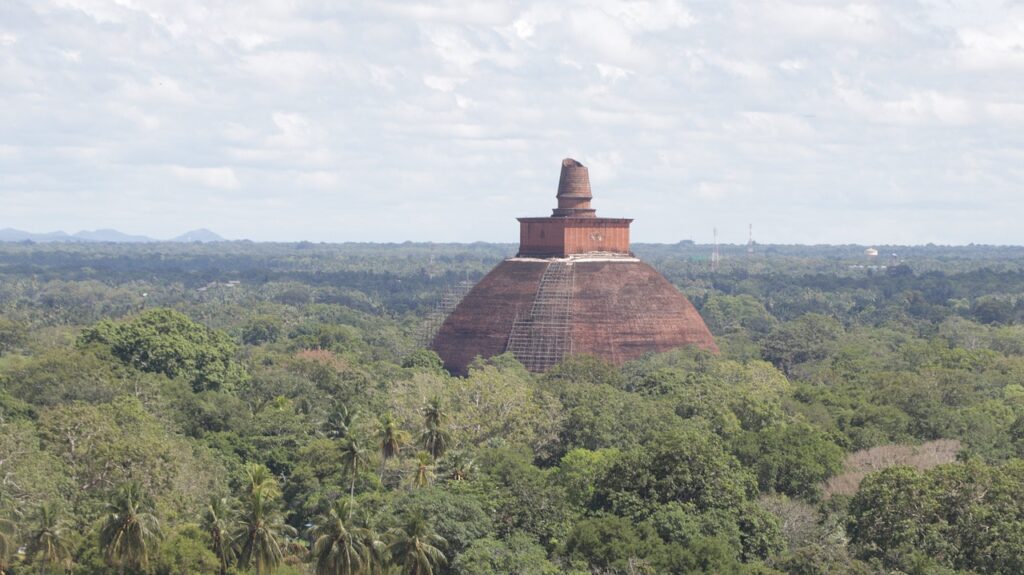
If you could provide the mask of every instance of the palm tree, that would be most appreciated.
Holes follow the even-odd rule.
[[[475,470],[475,463],[462,451],[452,452],[444,461],[445,474],[451,481],[462,481],[467,479],[472,475]]]
[[[426,427],[440,427],[448,420],[448,414],[444,410],[440,396],[433,396],[422,409]]]
[[[401,575],[433,575],[437,567],[447,563],[446,557],[436,545],[446,545],[445,539],[435,533],[422,515],[414,515],[410,519],[405,529],[397,528],[388,531],[391,542],[389,546],[393,558],[400,563]]]
[[[120,573],[124,574],[126,567],[145,568],[148,564],[149,556],[160,534],[160,525],[138,483],[130,482],[120,488],[114,500],[107,504],[107,512],[99,531],[99,544],[106,560],[109,564],[118,566]]]
[[[356,411],[349,411],[346,406],[340,405],[330,412],[322,426],[323,433],[330,439],[342,439],[348,436],[356,417]]]
[[[43,502],[37,511],[36,524],[26,540],[26,558],[31,561],[38,559],[40,566],[40,575],[45,575],[49,564],[56,564],[66,567],[71,567],[72,552],[66,525],[56,507]]]
[[[221,498],[214,496],[209,501],[203,513],[201,524],[202,528],[211,536],[211,549],[218,559],[220,575],[226,575],[229,565],[236,555],[231,539],[231,535],[236,523],[235,517],[237,513],[232,501],[227,498]]]
[[[418,463],[416,473],[413,478],[412,485],[419,488],[428,486],[433,482],[434,476],[432,461],[430,455],[425,452],[419,452],[417,456]]]
[[[389,571],[389,552],[388,545],[384,537],[376,529],[376,517],[367,513],[366,509],[361,508],[354,515],[353,521],[360,526],[359,531],[362,549],[362,560],[363,568],[359,575],[387,575]]]
[[[342,464],[350,478],[350,512],[354,507],[354,490],[356,481],[359,473],[365,470],[369,467],[369,455],[361,442],[357,437],[350,435],[345,440],[342,446],[342,451],[341,456]]]
[[[281,495],[280,488],[276,479],[265,465],[257,463],[246,463],[244,467],[248,484],[249,496],[259,491],[269,498],[273,499]]]
[[[0,575],[5,575],[6,571],[10,564],[10,559],[18,545],[16,538],[17,532],[17,527],[15,523],[8,519],[0,518]]]
[[[316,575],[353,575],[364,572],[364,562],[363,535],[362,530],[353,527],[350,520],[353,513],[348,500],[340,499],[334,502],[327,514],[318,518],[310,532],[312,539],[311,554],[314,562]]]
[[[374,528],[368,526],[361,529],[363,554],[363,572],[359,575],[386,575],[388,567],[389,549],[386,542]]]
[[[282,539],[288,535],[295,535],[295,530],[284,522],[283,517],[274,507],[273,498],[263,489],[257,489],[249,496],[247,508],[243,514],[233,542],[238,548],[238,565],[243,569],[254,568],[257,575],[262,575],[274,572],[283,560]]]
[[[435,396],[427,404],[423,409],[424,421],[424,428],[419,437],[419,444],[435,459],[440,457],[446,450],[450,442],[450,434],[443,428],[448,417],[443,408],[440,398]]]
[[[386,463],[390,459],[399,456],[402,447],[408,442],[409,437],[409,433],[399,428],[397,422],[391,413],[387,413],[380,417],[380,427],[379,434],[382,459],[381,468],[381,478],[383,478],[383,474]]]

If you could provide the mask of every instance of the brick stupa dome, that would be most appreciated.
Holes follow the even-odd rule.
[[[587,168],[576,160],[564,159],[557,193],[558,205],[550,218],[520,218],[520,248],[516,257],[506,259],[474,286],[446,319],[430,344],[451,373],[463,375],[475,357],[490,357],[511,351],[529,370],[541,373],[568,355],[592,355],[619,365],[649,352],[659,352],[686,346],[696,346],[717,353],[718,349],[699,313],[682,293],[651,266],[634,257],[629,248],[630,219],[598,218],[590,203],[592,197]]]

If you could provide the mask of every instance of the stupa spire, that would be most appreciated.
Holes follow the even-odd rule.
[[[596,210],[590,207],[592,196],[588,169],[580,162],[571,158],[565,158],[562,163],[557,195],[558,207],[553,210],[552,217],[596,217]]]

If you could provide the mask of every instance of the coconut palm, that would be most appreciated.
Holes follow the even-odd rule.
[[[67,527],[57,508],[44,502],[37,511],[35,524],[28,536],[26,542],[26,558],[30,561],[38,561],[40,568],[39,575],[45,575],[49,566],[54,564],[65,567],[70,567],[72,560],[72,552]]]
[[[18,545],[16,537],[17,535],[17,527],[15,523],[8,519],[0,518],[0,575],[4,575],[10,564],[10,560]]]
[[[281,495],[280,488],[276,478],[272,474],[266,466],[258,463],[246,463],[244,467],[249,495],[259,492],[263,493],[268,498],[273,499]]]
[[[356,411],[349,411],[346,406],[340,405],[329,413],[325,421],[322,425],[322,430],[325,436],[332,439],[342,439],[348,436],[351,430],[356,417]]]
[[[356,481],[359,473],[366,470],[369,466],[369,455],[362,443],[357,437],[350,435],[345,440],[342,446],[341,460],[344,468],[350,479],[350,510],[354,508],[354,490]]]
[[[447,422],[448,416],[447,412],[444,410],[441,398],[438,396],[433,396],[427,403],[422,410],[426,427],[441,427]]]
[[[228,567],[236,554],[232,539],[232,533],[235,529],[237,512],[233,503],[230,499],[213,496],[209,501],[202,514],[201,527],[209,534],[211,541],[211,551],[218,557],[220,575],[226,575]]]
[[[401,575],[433,575],[438,567],[447,563],[447,558],[437,545],[446,545],[445,539],[435,533],[422,515],[413,515],[404,529],[396,528],[389,531],[390,543],[389,547],[393,558],[399,565]]]
[[[418,463],[415,475],[413,477],[412,484],[414,487],[421,488],[429,486],[433,482],[434,476],[434,467],[433,462],[429,454],[425,452],[421,452],[416,455]]]
[[[389,555],[389,550],[387,542],[376,530],[368,526],[361,528],[363,556],[363,572],[359,575],[385,575],[388,573]]]
[[[334,502],[327,514],[318,518],[310,532],[312,540],[311,552],[316,575],[353,575],[364,572],[364,560],[363,537],[362,530],[353,527],[351,520],[352,512],[349,501],[340,498]]]
[[[460,451],[449,454],[444,461],[444,475],[449,479],[453,481],[461,481],[466,480],[472,475],[475,470],[475,464],[471,458],[463,452]]]
[[[382,458],[381,469],[381,478],[383,478],[384,467],[389,459],[398,457],[402,448],[409,441],[409,433],[399,428],[397,421],[391,413],[387,413],[380,417],[380,428],[378,433],[380,441],[380,446]]]
[[[140,485],[135,482],[124,484],[119,490],[113,501],[107,504],[107,513],[103,519],[99,532],[99,545],[108,564],[117,566],[120,573],[124,573],[127,567],[138,568],[145,568],[160,534],[160,525],[158,519],[152,512],[151,504],[142,493]]]
[[[423,409],[424,421],[424,429],[420,434],[418,444],[435,458],[439,458],[447,449],[450,443],[450,434],[443,428],[448,417],[443,408],[440,398],[435,396],[427,404]]]
[[[238,565],[243,569],[253,567],[257,575],[273,573],[279,566],[283,558],[282,543],[287,535],[295,535],[295,530],[284,522],[283,516],[275,508],[273,499],[264,489],[256,489],[250,496],[233,540],[238,549]]]

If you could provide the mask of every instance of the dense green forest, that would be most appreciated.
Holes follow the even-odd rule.
[[[868,261],[861,246],[727,246],[718,271],[709,268],[710,247],[690,243],[634,246],[636,251],[688,295],[719,340],[720,356],[685,348],[613,367],[591,357],[572,357],[544,375],[530,374],[508,355],[479,361],[466,378],[451,378],[423,345],[428,320],[445,290],[478,279],[516,247],[491,244],[0,244],[0,573],[256,574],[580,574],[732,573],[737,574],[1023,573],[1024,565],[1024,247],[877,246],[882,255]]]

